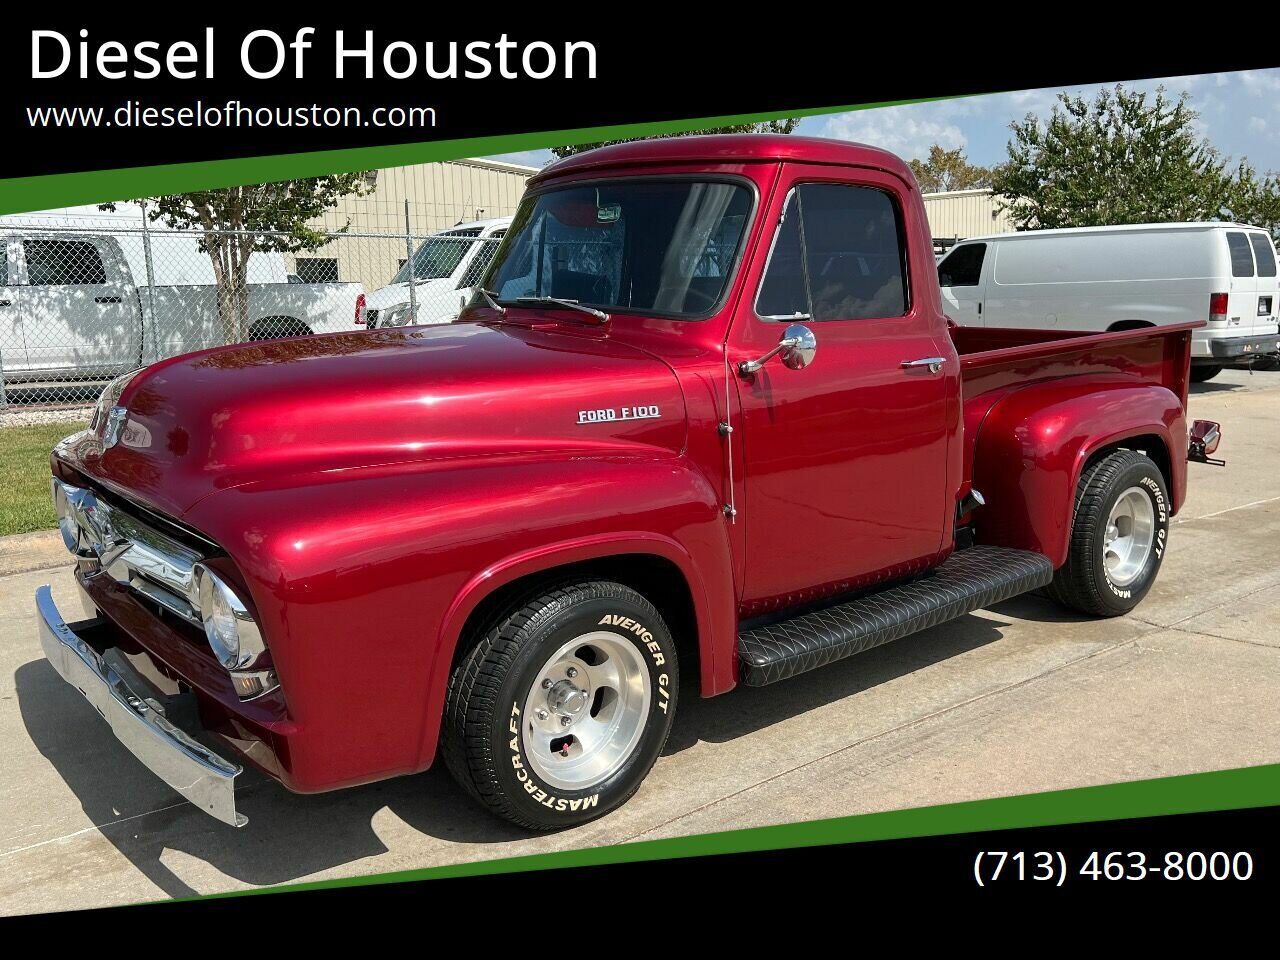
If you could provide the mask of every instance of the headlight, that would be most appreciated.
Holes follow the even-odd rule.
[[[55,478],[52,482],[52,490],[55,513],[60,534],[68,551],[74,554],[79,553],[81,537],[79,524],[72,514],[65,486]]]
[[[199,605],[206,637],[218,661],[229,671],[237,671],[252,664],[266,650],[259,628],[244,604],[230,586],[203,564],[197,564],[194,573],[198,587]]]

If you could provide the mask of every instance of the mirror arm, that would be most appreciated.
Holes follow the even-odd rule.
[[[783,352],[794,348],[800,345],[800,337],[793,337],[780,340],[778,344],[758,359],[749,361],[741,361],[738,365],[738,373],[743,376],[748,376],[757,372],[771,359]]]

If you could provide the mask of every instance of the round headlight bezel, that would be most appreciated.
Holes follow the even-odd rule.
[[[209,646],[218,662],[229,671],[237,671],[253,665],[266,650],[256,621],[233,587],[224,579],[204,564],[197,564],[194,570],[195,585],[201,619]]]

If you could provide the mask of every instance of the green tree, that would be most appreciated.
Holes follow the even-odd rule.
[[[672,137],[713,134],[754,133],[771,133],[790,134],[797,128],[799,121],[798,117],[785,119],[723,126],[679,133],[663,134],[654,138],[638,137],[568,145],[551,148],[552,153],[558,158],[563,158],[595,148],[644,139],[659,139]]]
[[[1092,101],[1061,92],[1047,122],[1031,115],[1010,125],[1013,135],[1007,146],[1008,160],[994,171],[992,186],[1019,229],[1050,228],[1219,218],[1249,192],[1210,143],[1197,133],[1187,93],[1171,101],[1161,87],[1150,101],[1146,92],[1128,90],[1119,84],[1113,89],[1102,89]]]
[[[372,187],[368,173],[349,173],[142,198],[150,222],[162,222],[170,228],[201,231],[200,248],[210,257],[216,281],[219,317],[225,342],[234,344],[248,338],[248,268],[253,252],[301,252],[315,249],[327,242],[327,236],[310,224],[345,197],[365,195]],[[115,210],[116,203],[101,204],[103,210]]]
[[[913,159],[908,162],[922,192],[939,192],[982,188],[991,186],[992,171],[988,168],[970,163],[961,148],[948,151],[935,144],[930,147],[928,156],[924,161]]]
[[[1280,180],[1275,173],[1260,175],[1247,160],[1240,162],[1233,177],[1227,206],[1231,219],[1241,222],[1263,227],[1269,231],[1274,239],[1280,236]]]

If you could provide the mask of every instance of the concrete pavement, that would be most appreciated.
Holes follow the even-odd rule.
[[[186,805],[133,760],[76,691],[61,682],[40,656],[31,608],[34,587],[50,581],[60,602],[71,603],[74,589],[64,568],[0,575],[0,869],[0,913],[66,909],[430,865],[1280,761],[1280,613],[1280,373],[1228,373],[1194,390],[1191,413],[1224,422],[1226,470],[1192,464],[1189,501],[1176,521],[1161,579],[1135,615],[1107,622],[1077,618],[1036,597],[1020,598],[783,684],[703,701],[687,687],[668,750],[634,800],[606,818],[565,834],[530,837],[489,817],[457,790],[444,770],[316,797],[293,796],[253,773],[244,774],[238,798],[250,826],[234,832]]]

